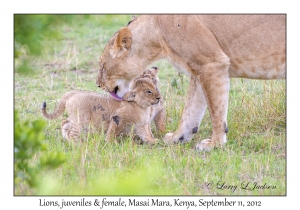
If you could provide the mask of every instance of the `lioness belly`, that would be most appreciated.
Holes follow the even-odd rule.
[[[229,76],[256,79],[281,79],[285,78],[286,66],[285,67],[286,59],[286,28],[285,15],[209,15],[207,16],[200,16],[200,19],[204,24],[214,35],[224,53],[229,57],[230,61]]]
[[[271,55],[268,57],[255,60],[248,60],[232,59],[230,60],[229,75],[232,78],[239,78],[262,79],[284,79],[286,76],[286,74],[285,53],[281,53],[283,54]]]
[[[229,59],[230,65],[228,70],[230,77],[238,77],[256,79],[280,79],[285,78],[286,66],[286,19],[285,15],[202,15],[178,16],[160,16],[161,25],[170,25],[171,22],[173,27],[161,27],[161,30],[170,50],[171,63],[187,65],[185,68],[197,75],[201,72],[204,65],[215,63],[222,63],[221,59],[226,55]]]

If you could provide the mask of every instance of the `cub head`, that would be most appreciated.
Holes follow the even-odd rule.
[[[152,105],[157,104],[158,104],[161,98],[161,96],[158,90],[151,80],[148,78],[139,78],[141,79],[136,79],[133,84],[132,89],[131,91],[125,94],[124,99],[128,101],[134,101],[140,106],[144,108],[146,108]]]
[[[157,86],[159,80],[157,76],[157,74],[159,71],[158,67],[154,66],[152,67],[151,68],[144,71],[139,77],[134,80],[135,81],[141,78],[147,78],[151,80],[156,87],[157,87]]]
[[[110,92],[113,97],[118,100],[122,100],[124,95],[129,91],[129,87],[131,82],[140,74],[142,67],[139,56],[132,53],[132,35],[130,30],[126,27],[119,30],[110,40],[106,45],[102,54],[100,58],[99,63],[100,68],[98,73],[98,77],[96,82],[98,86],[102,88],[106,91]]]

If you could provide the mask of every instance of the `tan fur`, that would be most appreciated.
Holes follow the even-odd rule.
[[[180,70],[190,76],[190,83],[187,100],[178,129],[173,133],[167,133],[163,141],[170,143],[185,142],[191,140],[198,128],[207,107],[210,113],[212,124],[212,136],[196,145],[198,150],[209,150],[214,147],[224,146],[226,140],[228,100],[230,78],[237,77],[256,79],[284,79],[286,72],[286,15],[145,15],[135,19],[127,26],[114,35],[104,49],[99,61],[100,67],[97,81],[98,85],[106,90],[111,91],[118,87],[117,94],[121,97],[125,95],[132,79],[138,76],[142,70],[155,61],[161,59],[167,59]],[[126,43],[126,47],[115,48],[124,44],[123,40],[131,40]]]
[[[85,91],[76,90],[68,92],[63,96],[56,110],[52,114],[48,114],[46,110],[46,104],[43,105],[42,110],[43,116],[48,119],[54,119],[62,115],[65,110],[68,114],[68,119],[62,122],[62,135],[68,140],[73,139],[78,140],[81,133],[86,130],[91,131],[95,130],[100,132],[102,128],[107,132],[106,141],[109,141],[117,135],[131,131],[132,126],[134,126],[134,131],[144,142],[155,143],[156,141],[153,137],[150,126],[151,118],[150,116],[152,105],[154,106],[160,102],[161,95],[151,80],[147,78],[140,78],[134,82],[134,88],[126,94],[123,101],[118,101],[109,96],[101,95],[96,93]]]
[[[165,128],[166,120],[166,113],[164,107],[164,100],[165,99],[161,98],[158,104],[151,106],[151,111],[150,118],[152,122],[154,119],[155,126],[156,124],[156,129],[162,132],[163,132],[167,129]],[[157,73],[159,72],[159,68],[157,67],[152,67],[152,68],[145,70],[142,75],[141,75],[137,78],[134,80],[133,84],[135,84],[135,81],[141,78],[149,78],[158,89],[158,84],[159,78],[158,80]]]

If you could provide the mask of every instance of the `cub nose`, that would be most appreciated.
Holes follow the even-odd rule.
[[[159,68],[156,66],[151,67],[156,70]]]

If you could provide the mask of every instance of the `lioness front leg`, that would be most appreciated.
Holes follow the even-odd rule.
[[[188,97],[182,114],[180,123],[178,129],[173,133],[167,133],[164,138],[164,143],[176,143],[180,142],[181,143],[185,142],[190,141],[195,133],[197,133],[200,123],[204,115],[207,105],[204,93],[203,94],[202,88],[199,82],[194,75],[191,75],[188,93]]]

